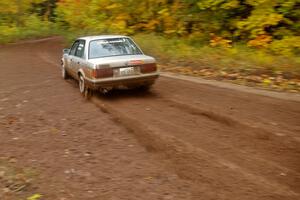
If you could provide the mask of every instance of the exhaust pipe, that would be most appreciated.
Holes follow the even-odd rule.
[[[107,94],[109,91],[109,89],[105,88],[101,88],[100,91],[102,94]]]

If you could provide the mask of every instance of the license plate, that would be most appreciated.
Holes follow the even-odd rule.
[[[134,75],[135,74],[135,70],[134,67],[127,67],[125,68],[120,68],[119,71],[119,75],[122,76]]]

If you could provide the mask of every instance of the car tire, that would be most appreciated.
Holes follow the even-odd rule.
[[[79,90],[81,94],[84,94],[86,90],[85,81],[83,75],[80,74],[79,77]]]
[[[62,78],[66,80],[70,78],[70,77],[64,66],[62,66]]]
[[[79,77],[79,90],[81,94],[85,99],[89,99],[92,95],[92,91],[88,88],[86,87],[85,80],[83,76],[83,75],[80,74]]]
[[[147,85],[143,85],[138,88],[141,92],[142,91],[146,92],[150,90],[152,85],[153,84],[149,84]]]

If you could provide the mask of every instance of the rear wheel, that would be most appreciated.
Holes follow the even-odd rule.
[[[79,89],[81,94],[84,94],[85,90],[86,90],[84,77],[81,75],[79,75]]]
[[[86,86],[84,77],[80,74],[79,77],[79,90],[83,97],[87,99],[89,99],[91,96],[92,95],[92,91],[88,88]]]
[[[146,92],[150,90],[152,85],[153,84],[146,84],[148,85],[143,85],[138,88],[140,91],[145,91]]]

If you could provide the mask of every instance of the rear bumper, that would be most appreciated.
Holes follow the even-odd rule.
[[[85,78],[87,86],[90,88],[94,89],[109,88],[128,87],[133,87],[145,85],[152,85],[159,76],[159,74],[160,73],[156,72],[154,73],[143,74],[139,75],[122,77],[117,77],[98,79],[91,79]]]

